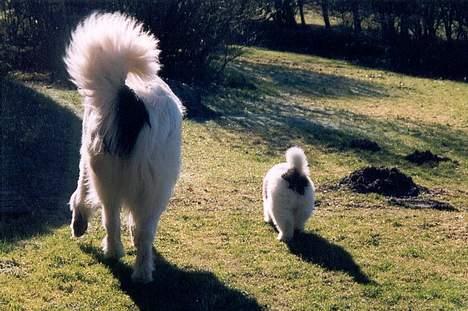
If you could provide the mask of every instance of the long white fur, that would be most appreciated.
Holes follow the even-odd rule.
[[[147,282],[152,281],[153,261],[152,246],[161,214],[166,208],[179,174],[181,161],[181,127],[184,109],[181,103],[167,85],[157,75],[160,66],[158,58],[157,38],[143,30],[143,25],[132,18],[120,13],[104,14],[95,13],[86,18],[74,31],[64,59],[71,78],[83,96],[84,111],[80,167],[80,173],[77,188],[70,198],[70,205],[73,212],[72,229],[74,236],[73,224],[79,224],[82,219],[87,223],[95,207],[102,206],[102,220],[107,234],[103,241],[103,249],[106,256],[117,258],[123,256],[124,251],[120,235],[120,213],[121,207],[128,209],[130,217],[129,222],[137,252],[132,278],[136,281]],[[114,135],[116,131],[114,100],[118,91],[125,83],[143,100],[149,115],[151,127],[145,125],[139,135],[133,150],[128,158],[121,158],[105,152],[103,146],[103,136]]]
[[[268,171],[263,180],[263,197],[264,219],[265,222],[274,224],[278,231],[277,239],[281,241],[289,241],[293,236],[295,231],[303,231],[306,222],[313,213],[315,209],[315,189],[314,184],[310,178],[307,160],[303,150],[298,147],[292,147],[287,150],[286,155],[287,162],[278,164],[274,166]],[[296,169],[302,175],[306,177],[309,185],[305,189],[304,196],[288,188],[288,182],[283,179],[282,175],[292,168]]]

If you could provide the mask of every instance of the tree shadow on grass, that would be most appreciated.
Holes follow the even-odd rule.
[[[389,96],[386,91],[381,85],[347,77],[285,67],[277,64],[258,64],[246,62],[240,62],[229,67],[229,75],[234,77],[243,77],[250,84],[258,86],[258,89],[237,89],[227,88],[213,91],[208,99],[208,104],[219,116],[213,120],[224,126],[233,124],[236,129],[256,135],[265,140],[271,148],[282,150],[294,140],[302,138],[306,143],[320,144],[341,150],[348,147],[350,141],[361,137],[357,132],[341,128],[340,125],[354,122],[365,117],[354,114],[348,111],[322,107],[311,107],[291,102],[296,96],[306,96],[312,98],[376,98]]]
[[[70,111],[62,107],[50,98],[18,82],[0,79],[1,127],[1,138],[0,231],[0,238],[4,244],[11,247],[17,241],[38,234],[45,233],[68,222],[69,216],[67,201],[75,186],[78,172],[78,168],[81,128],[81,120]]]
[[[389,97],[387,89],[380,84],[328,73],[317,72],[301,68],[287,67],[280,64],[267,64],[246,62],[242,62],[237,65],[230,66],[230,69],[238,74],[245,72],[249,72],[249,80],[253,79],[259,84],[266,79],[274,86],[278,86],[282,91],[296,95],[309,96],[315,98],[357,98],[355,97],[370,98]],[[270,88],[272,95],[282,93],[276,88]]]
[[[459,157],[464,157],[468,136],[460,130],[452,129],[447,126],[401,119],[386,120],[382,118],[368,116],[347,110],[319,105],[301,103],[301,99],[294,103],[296,96],[305,96],[313,100],[325,98],[340,98],[353,100],[388,97],[389,93],[383,85],[346,77],[291,68],[275,64],[257,64],[246,62],[240,62],[228,68],[236,75],[244,75],[246,80],[258,88],[225,88],[214,92],[207,97],[208,105],[220,116],[212,121],[222,126],[262,141],[268,146],[269,150],[275,153],[283,153],[287,147],[298,143],[302,144],[319,145],[336,152],[352,152],[372,165],[408,165],[404,158],[403,150],[413,151],[415,141],[435,148],[435,152],[447,150]],[[376,153],[353,148],[351,142],[358,139],[366,139],[380,144],[381,150]]]
[[[354,260],[351,254],[342,247],[332,243],[320,236],[314,233],[305,233],[296,233],[293,239],[288,243],[288,247],[292,253],[298,256],[307,262],[314,264],[317,264],[326,269],[332,271],[341,271],[352,277],[355,282],[362,284],[367,284],[374,283],[361,269],[357,263]]]
[[[293,103],[286,103],[284,98],[269,96],[263,99],[257,98],[248,98],[243,101],[242,96],[219,98],[212,107],[221,117],[212,120],[220,125],[238,132],[243,133],[248,137],[258,138],[266,145],[271,152],[278,153],[283,153],[286,148],[299,142],[312,145],[319,145],[336,152],[349,151],[357,151],[350,143],[355,140],[364,138],[374,141],[379,139],[378,132],[373,132],[374,128],[382,126],[365,116],[356,114],[345,110],[319,107],[306,107]],[[380,158],[395,159],[400,157],[382,143],[380,152],[375,153]],[[376,157],[373,152],[364,152],[357,150],[360,157],[372,159]],[[361,130],[358,125],[366,124],[367,130]]]
[[[192,271],[182,269],[168,262],[153,249],[155,260],[155,264],[154,281],[148,284],[137,284],[132,282],[131,277],[132,268],[120,261],[106,259],[100,250],[90,245],[81,245],[80,248],[85,252],[92,255],[97,261],[107,266],[115,277],[119,280],[121,290],[127,294],[134,302],[140,310],[259,310],[263,309],[255,299],[238,290],[231,288],[224,284],[212,273],[205,271]]]

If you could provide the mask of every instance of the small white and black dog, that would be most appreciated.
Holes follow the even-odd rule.
[[[134,19],[120,13],[94,13],[82,21],[73,32],[64,59],[68,72],[83,98],[84,110],[81,147],[80,171],[77,188],[70,198],[70,205],[73,212],[71,226],[73,235],[78,237],[86,233],[89,218],[96,207],[102,207],[102,221],[107,234],[103,241],[103,249],[106,257],[119,258],[125,254],[121,240],[120,213],[122,207],[129,211],[129,227],[137,253],[132,277],[134,281],[147,282],[152,281],[153,261],[152,246],[161,214],[166,208],[179,174],[181,162],[181,129],[184,109],[181,103],[167,85],[157,75],[160,68],[158,41],[153,35],[143,30],[143,25]]]
[[[263,181],[263,191],[264,221],[268,223],[273,223],[279,232],[277,239],[283,241],[289,241],[293,236],[295,231],[303,231],[306,222],[315,210],[315,190],[313,182],[309,177],[309,172],[307,160],[303,150],[298,147],[292,147],[287,150],[286,155],[287,162],[278,164],[272,167],[267,173]]]

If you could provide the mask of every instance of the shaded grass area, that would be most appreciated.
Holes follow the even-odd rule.
[[[353,280],[361,284],[368,284],[372,282],[355,261],[350,253],[340,246],[332,243],[316,234],[312,233],[301,233],[295,235],[295,237],[288,245],[288,247],[292,253],[299,256],[304,260],[313,264],[317,264],[328,270],[335,271],[342,271],[351,276]]]
[[[468,90],[463,84],[414,78],[365,69],[347,63],[295,54],[249,49],[233,66],[224,84],[208,89],[204,97],[205,104],[218,113],[216,118],[185,120],[183,138],[183,170],[167,212],[162,217],[156,240],[155,282],[145,287],[131,284],[130,275],[135,255],[125,228],[123,233],[126,256],[119,262],[104,260],[99,245],[104,233],[98,216],[91,222],[88,234],[80,239],[71,239],[67,220],[59,216],[59,222],[46,230],[28,229],[30,218],[8,220],[12,235],[0,238],[0,284],[9,284],[0,288],[0,309],[100,309],[125,310],[141,309],[200,310],[212,309],[261,310],[408,310],[461,310],[467,303],[466,259],[468,255],[467,206],[466,111],[465,106]],[[313,180],[317,186],[318,210],[306,226],[306,232],[288,245],[276,241],[274,230],[262,220],[261,184],[263,175],[273,164],[283,161],[283,153],[290,144],[302,144],[308,156]],[[412,209],[392,205],[384,197],[374,194],[360,194],[338,189],[332,185],[354,170],[369,165],[395,166],[414,178],[415,182],[431,189],[430,197],[454,204],[456,210]],[[26,92],[40,93],[52,103],[73,111],[78,111],[79,96],[73,91],[33,82]],[[403,158],[416,148],[449,157],[459,163],[443,162],[437,167],[415,166]],[[375,152],[350,149],[349,141],[364,137],[378,143],[383,149]],[[79,138],[68,132],[61,148],[74,141],[71,172],[77,174]],[[62,188],[64,199],[73,191],[74,175],[66,173],[63,180],[70,180],[70,188]],[[55,216],[53,212],[37,218],[37,225]],[[30,230],[31,234],[15,234]]]
[[[2,144],[1,151],[1,168],[0,235],[2,239],[2,245],[7,245],[13,241],[41,233],[49,232],[69,221],[67,203],[69,194],[74,186],[77,175],[76,168],[78,161],[78,154],[81,129],[81,121],[77,116],[48,97],[20,83],[1,79],[0,84],[0,98],[2,114],[1,121]]]
[[[131,298],[139,310],[152,310],[157,306],[162,306],[166,310],[185,310],[189,308],[192,310],[215,310],[219,309],[228,310],[262,310],[256,300],[237,290],[229,288],[219,280],[212,273],[205,271],[187,271],[167,262],[165,259],[154,250],[155,260],[154,264],[157,270],[156,279],[150,285],[140,284],[134,284],[131,279],[131,268],[127,265],[118,261],[105,259],[100,249],[98,249],[91,245],[80,245],[81,250],[93,256],[98,262],[107,266],[120,283],[120,289]]]

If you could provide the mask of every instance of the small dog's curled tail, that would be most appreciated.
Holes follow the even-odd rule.
[[[307,159],[304,152],[301,148],[300,148],[296,146],[289,148],[286,152],[286,160],[290,168],[293,168],[307,175],[308,175],[308,164]]]
[[[133,18],[120,13],[93,13],[80,23],[71,35],[71,42],[67,48],[64,60],[72,82],[79,88],[81,95],[98,98],[95,104],[109,102],[116,96],[120,88],[124,85],[128,75],[133,75],[136,79],[148,80],[155,76],[160,68],[158,57],[159,56],[158,41],[153,35],[143,30],[143,25]]]

